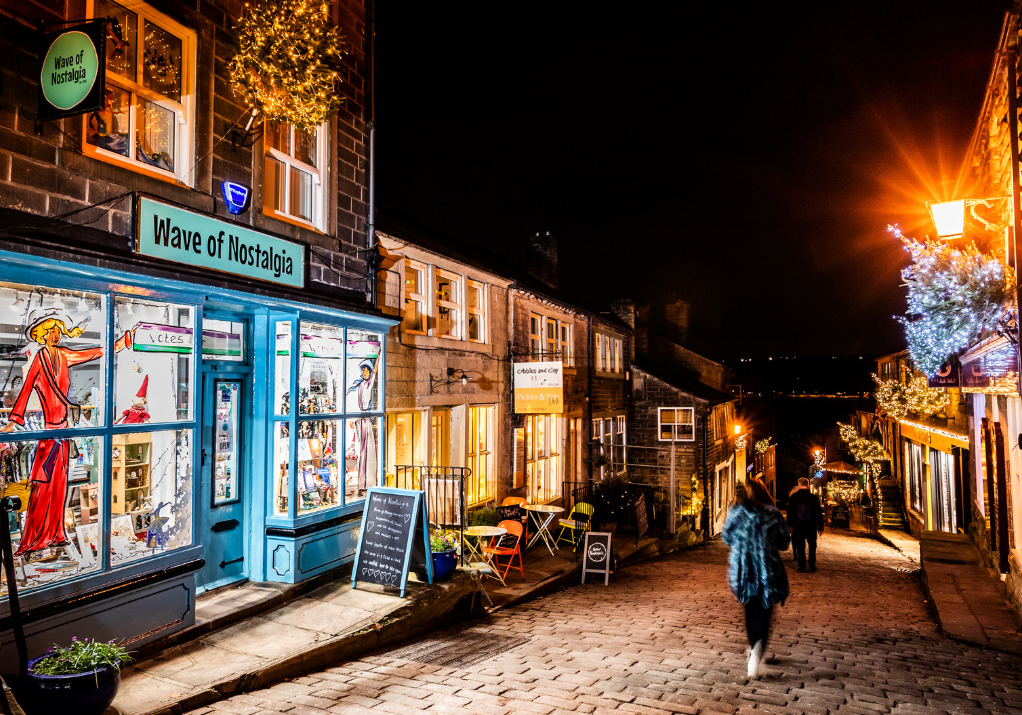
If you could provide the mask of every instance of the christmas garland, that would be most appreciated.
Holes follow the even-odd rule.
[[[950,397],[946,390],[938,388],[930,388],[926,377],[918,377],[910,379],[909,384],[905,385],[895,380],[882,380],[874,374],[873,378],[877,384],[875,398],[881,411],[895,419],[903,419],[911,412],[924,416],[935,414],[949,403]]]
[[[996,258],[982,253],[973,244],[961,249],[952,248],[947,242],[928,240],[924,243],[903,238],[906,250],[912,255],[912,264],[901,272],[908,290],[908,318],[897,317],[905,328],[910,355],[918,368],[927,375],[934,376],[948,358],[973,343],[983,332],[994,329],[1007,313],[1015,313],[1015,276],[1013,270]]]
[[[887,459],[887,454],[882,445],[875,440],[861,437],[853,426],[838,422],[840,439],[848,444],[848,448],[856,461],[868,464]]]
[[[755,453],[760,454],[765,453],[769,448],[772,437],[770,437],[760,440],[755,443]]]
[[[232,78],[232,91],[241,97],[251,110],[261,113],[265,120],[286,122],[301,130],[320,125],[342,100],[335,92],[337,72],[331,65],[343,52],[342,43],[343,39],[329,23],[329,6],[321,0],[262,0],[257,5],[250,7],[237,26],[239,50],[229,63],[228,70]]]

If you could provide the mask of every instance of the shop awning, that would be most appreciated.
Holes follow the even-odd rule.
[[[833,461],[825,464],[822,468],[823,471],[832,474],[861,475],[863,471],[844,461]]]

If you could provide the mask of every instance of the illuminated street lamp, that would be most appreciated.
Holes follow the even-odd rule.
[[[938,236],[942,239],[949,239],[961,237],[964,233],[965,213],[965,199],[940,202],[928,202],[927,205]]]

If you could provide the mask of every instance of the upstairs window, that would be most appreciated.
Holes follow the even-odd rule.
[[[436,335],[456,339],[461,339],[461,302],[460,277],[437,268],[436,275]]]
[[[573,366],[573,346],[571,338],[571,325],[563,322],[560,325],[560,344],[561,358],[564,366]]]
[[[127,2],[120,4],[105,0],[95,0],[91,5],[90,16],[96,18],[110,17],[112,22],[106,27],[106,84],[104,109],[85,114],[83,153],[92,157],[129,166],[135,170],[162,178],[189,183],[194,158],[191,150],[193,81],[195,56],[195,35],[143,3]]]
[[[485,293],[483,285],[470,280],[467,284],[467,340],[475,342],[484,342],[485,338],[484,332],[485,320]]]
[[[694,408],[683,407],[681,408],[659,408],[659,441],[691,442],[695,440],[694,427]]]
[[[622,338],[597,332],[595,336],[596,368],[597,372],[616,374],[623,374],[624,370],[623,363],[623,342]]]
[[[531,356],[537,360],[541,360],[543,348],[542,345],[542,334],[543,318],[536,314],[531,314],[530,319],[530,348]]]
[[[287,123],[266,121],[264,128],[263,214],[307,224],[320,230],[324,229],[325,184],[322,169],[325,164],[325,124],[315,128],[300,130]]]
[[[405,264],[404,275],[404,304],[403,327],[406,332],[424,334],[426,329],[425,274],[425,266],[409,261]]]

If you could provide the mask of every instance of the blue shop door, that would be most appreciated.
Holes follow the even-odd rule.
[[[203,377],[203,405],[201,471],[203,515],[199,537],[204,548],[205,565],[198,575],[198,585],[207,589],[214,588],[242,579],[248,574],[245,560],[247,527],[243,502],[246,472],[243,454],[244,396],[246,392],[247,377],[243,375],[218,375],[206,372]]]

